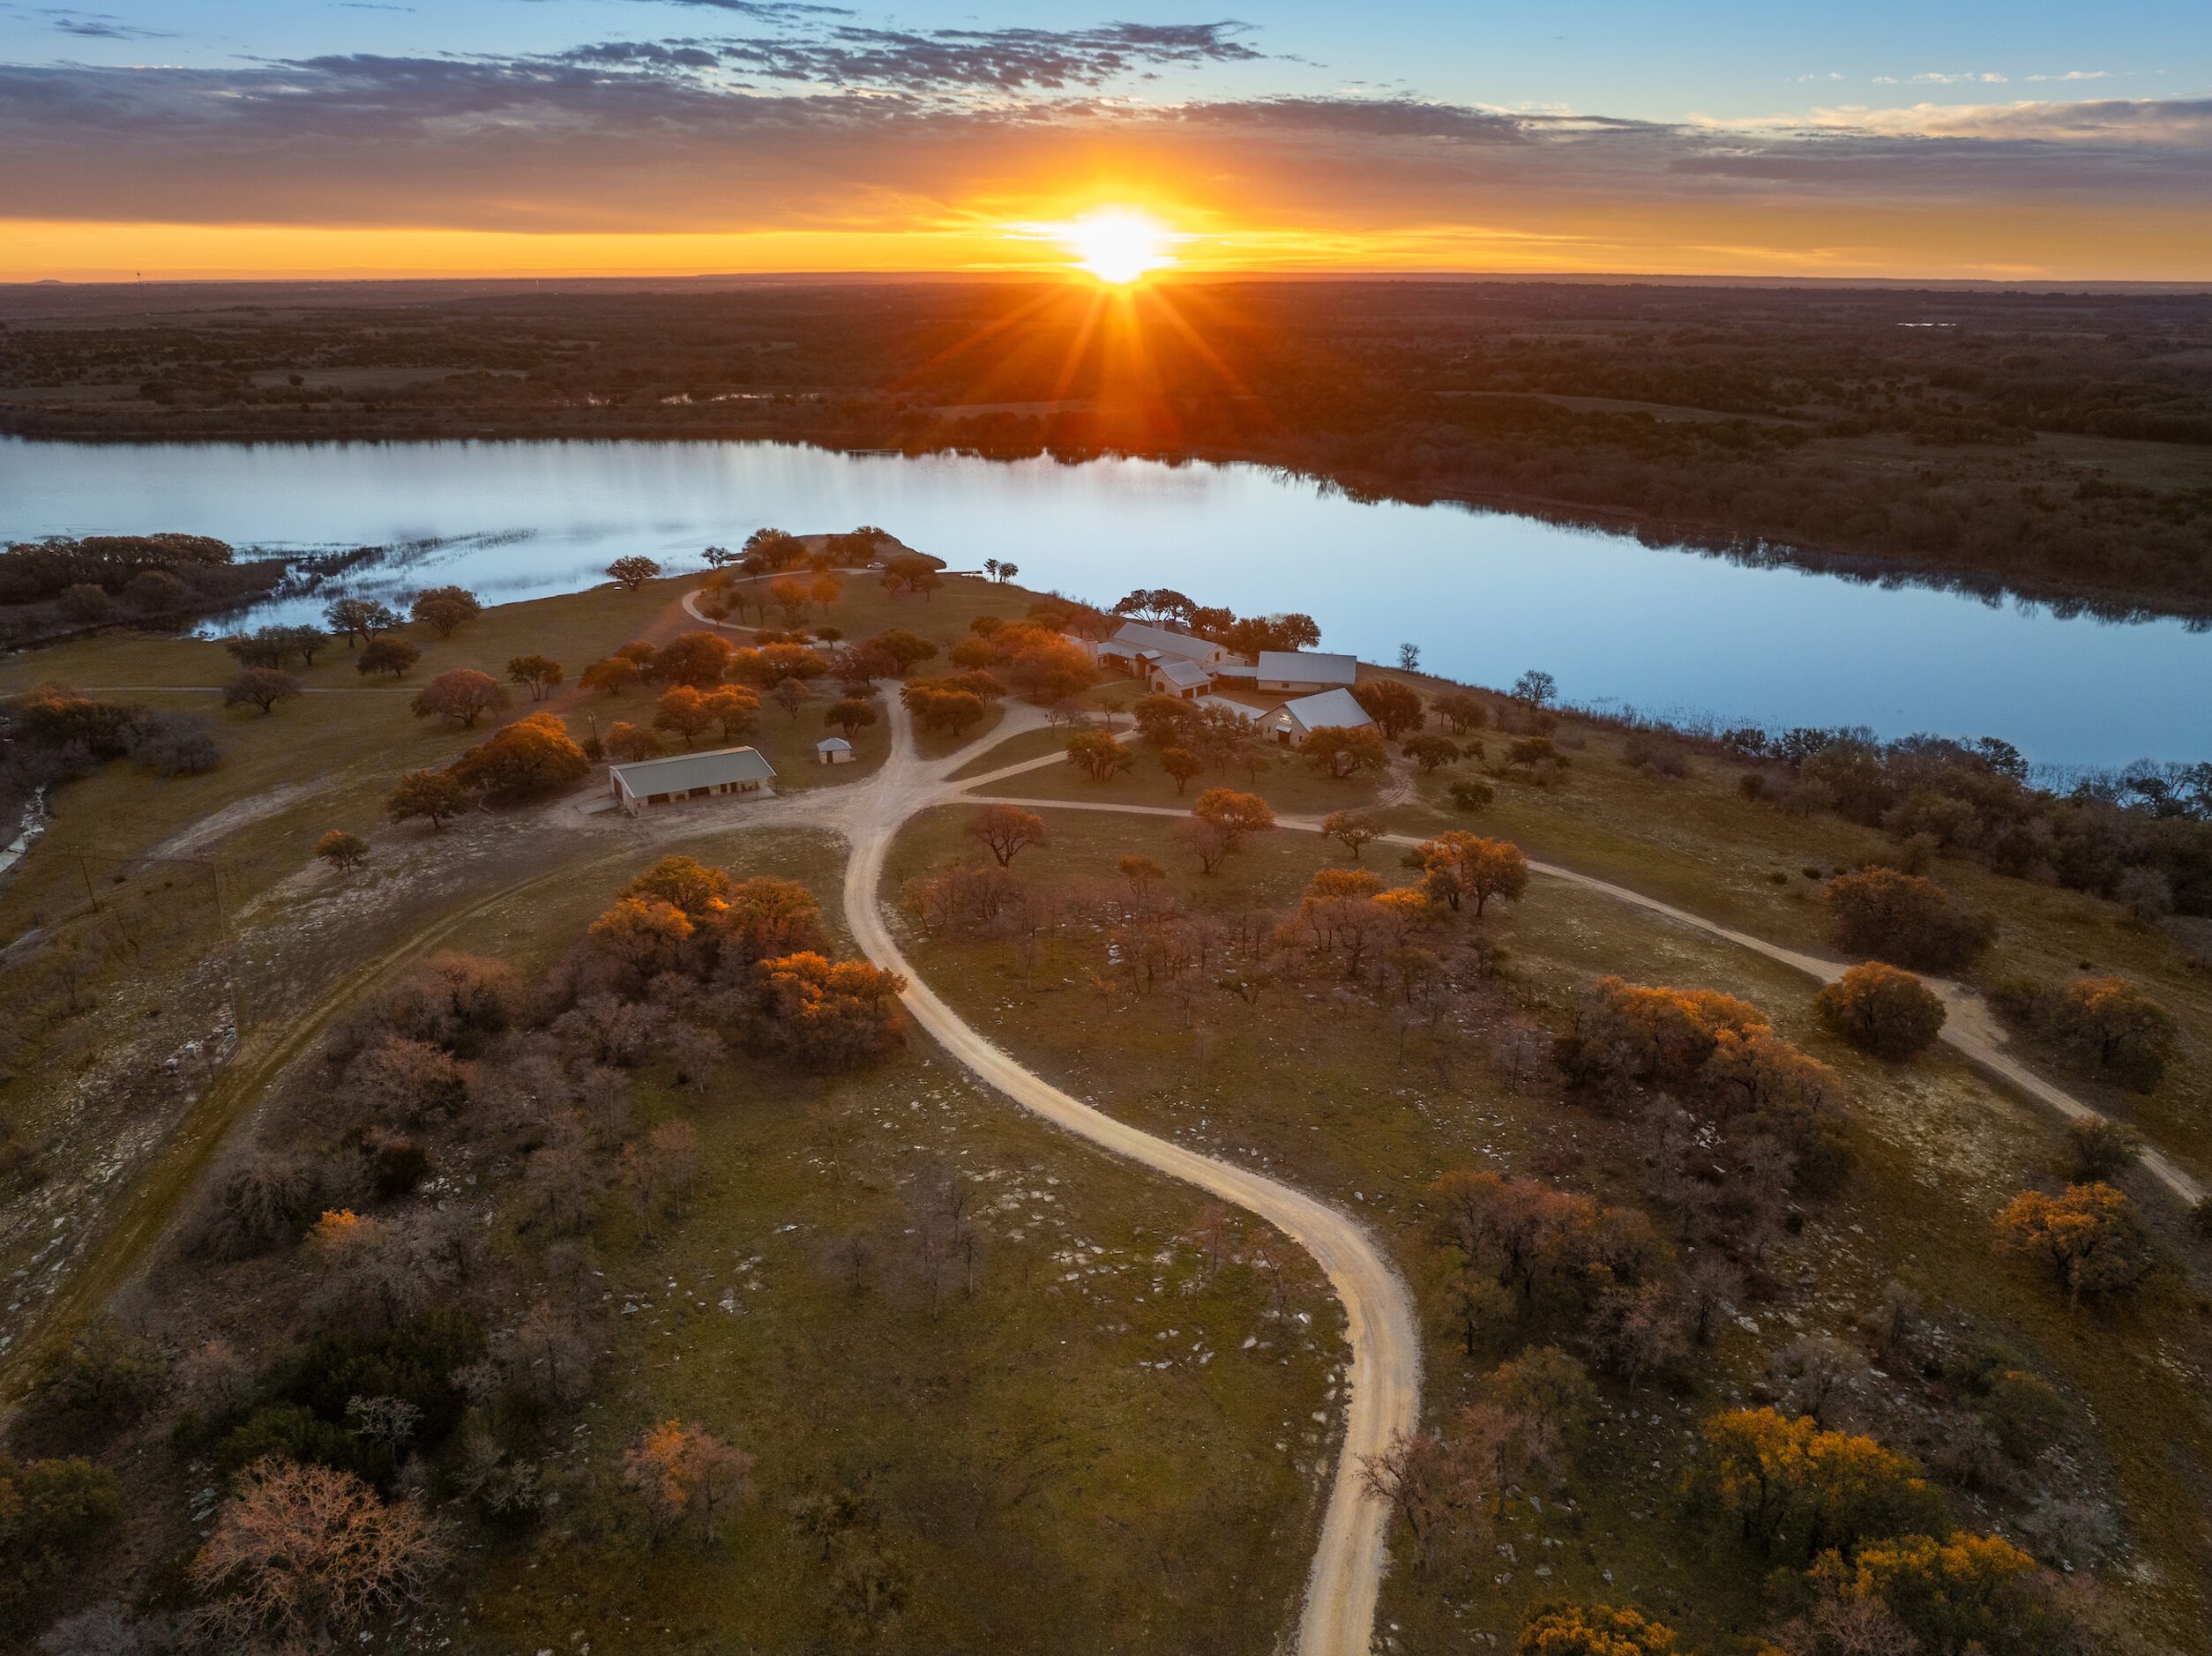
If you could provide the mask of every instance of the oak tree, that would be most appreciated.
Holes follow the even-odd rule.
[[[505,689],[488,675],[475,669],[458,668],[437,675],[414,697],[410,705],[415,717],[436,716],[446,724],[470,728],[483,713],[507,706],[510,697]]]
[[[1045,842],[1044,821],[1034,813],[1012,805],[991,804],[980,808],[971,818],[966,832],[989,849],[1000,868],[1007,867],[1021,849]]]

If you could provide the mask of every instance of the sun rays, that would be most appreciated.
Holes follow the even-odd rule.
[[[1173,265],[1176,261],[1169,248],[1175,236],[1167,228],[1147,213],[1130,208],[1112,207],[1101,209],[1060,227],[1055,237],[1076,255],[1075,266],[1112,287],[1128,287],[1154,271]]]

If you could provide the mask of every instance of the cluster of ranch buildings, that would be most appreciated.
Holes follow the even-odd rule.
[[[1254,660],[1233,653],[1220,645],[1169,628],[1129,622],[1109,639],[1098,644],[1064,634],[1097,665],[1144,679],[1152,690],[1233,715],[1267,739],[1285,747],[1297,747],[1312,731],[1325,727],[1357,728],[1374,723],[1350,691],[1356,679],[1357,661],[1352,655],[1296,651],[1261,651]],[[1270,706],[1218,694],[1220,689],[1289,697]]]
[[[1232,714],[1265,739],[1295,748],[1315,728],[1369,727],[1373,722],[1350,692],[1357,674],[1354,656],[1306,652],[1260,652],[1254,660],[1235,654],[1217,644],[1171,629],[1130,622],[1103,643],[1067,637],[1098,666],[1145,680],[1152,690]],[[647,806],[725,795],[760,794],[775,777],[774,769],[757,749],[739,747],[609,765],[610,803],[633,817]],[[855,750],[846,738],[832,735],[817,743],[817,761],[826,765],[852,761]],[[1217,687],[1288,697],[1270,708],[1217,694]]]

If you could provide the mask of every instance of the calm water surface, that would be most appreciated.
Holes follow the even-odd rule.
[[[576,590],[597,582],[611,557],[636,551],[686,569],[708,542],[736,543],[763,524],[806,532],[874,523],[963,569],[994,556],[1020,564],[1022,582],[1110,603],[1132,586],[1167,585],[1240,611],[1307,610],[1322,623],[1325,646],[1394,660],[1401,641],[1419,644],[1424,668],[1498,686],[1533,666],[1552,672],[1568,700],[1775,726],[1865,724],[1883,734],[2003,735],[2044,765],[2086,765],[2212,757],[2212,637],[2169,620],[2118,624],[1917,587],[1884,588],[1801,571],[1761,569],[1504,513],[1353,502],[1260,468],[1102,460],[1077,465],[836,453],[777,444],[563,442],[103,445],[0,441],[0,539],[173,529],[285,550],[427,542],[350,578],[350,589],[383,593],[452,580],[498,602]]]

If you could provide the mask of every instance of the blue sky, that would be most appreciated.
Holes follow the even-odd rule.
[[[1202,79],[1214,92],[1381,92],[1508,108],[1552,107],[1659,120],[1756,117],[1840,103],[1884,108],[1987,102],[1997,97],[2173,97],[2212,91],[2212,8],[2133,0],[2099,5],[1970,3],[1800,5],[1686,0],[1663,6],[1625,0],[1556,0],[1548,5],[1275,4],[1214,11],[1039,1],[1020,6],[853,7],[853,23],[901,29],[1081,28],[1106,22],[1243,21],[1265,60],[1211,70]],[[420,5],[345,0],[110,0],[74,9],[12,2],[0,8],[0,56],[19,63],[223,64],[244,58],[304,57],[340,52],[507,54],[557,51],[585,41],[753,32],[761,26],[727,6],[669,0],[426,0]],[[1170,74],[1158,90],[1170,93],[1201,77]]]

